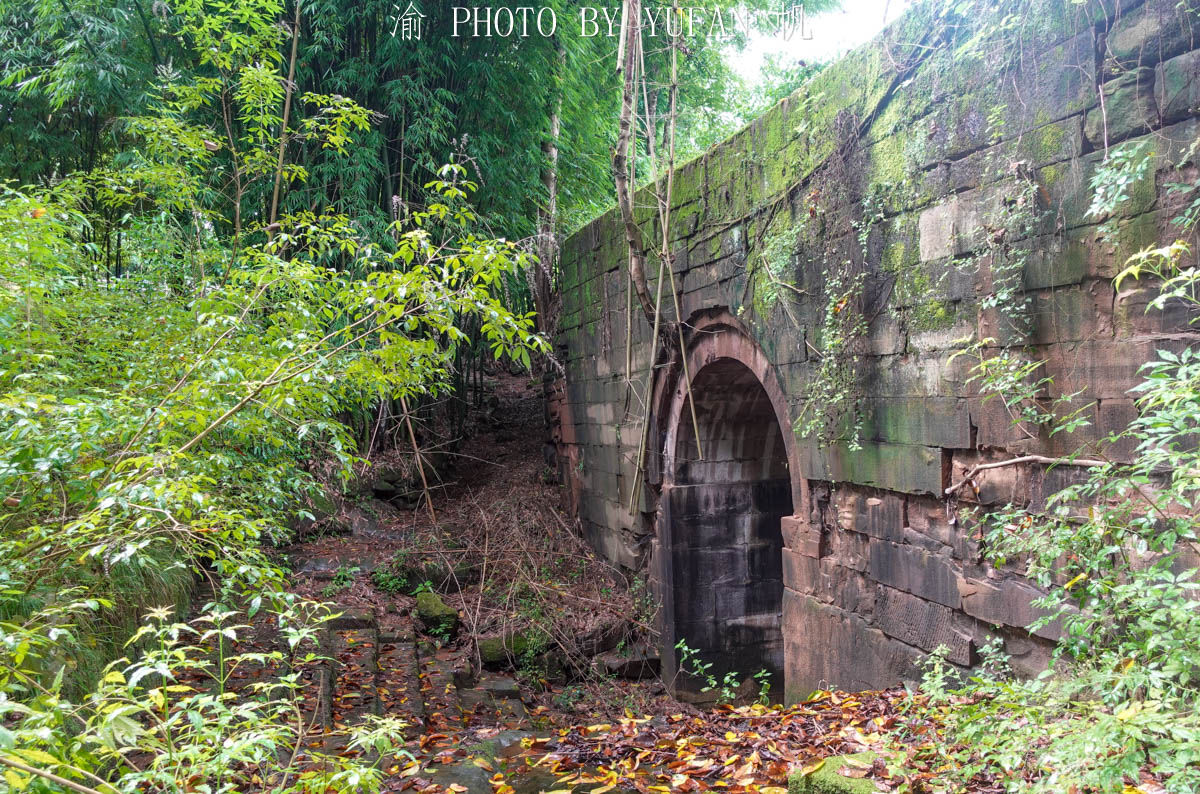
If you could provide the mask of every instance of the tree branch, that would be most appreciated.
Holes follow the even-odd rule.
[[[981,464],[977,464],[967,471],[962,479],[945,489],[944,495],[949,496],[962,487],[972,481],[975,476],[982,471],[1026,463],[1040,463],[1048,465],[1068,465],[1084,467],[1095,467],[1108,465],[1108,461],[1092,459],[1077,459],[1049,457],[1038,455],[1027,455],[1012,459]]]

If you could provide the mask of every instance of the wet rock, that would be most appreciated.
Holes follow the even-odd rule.
[[[332,630],[354,630],[371,628],[376,625],[376,619],[373,610],[368,608],[345,609],[340,615],[331,619],[328,624]]]
[[[467,747],[467,752],[474,756],[484,757],[493,762],[519,754],[522,750],[521,741],[533,736],[532,732],[516,729],[500,730],[492,736],[480,735],[481,741],[477,744]]]
[[[516,680],[510,676],[490,675],[484,674],[478,681],[475,688],[483,691],[497,698],[520,698],[520,690]]]
[[[492,794],[493,789],[490,783],[489,773],[469,760],[450,766],[440,768],[429,776],[430,781],[440,786],[442,790],[460,791],[464,794]],[[450,788],[453,786],[460,786],[463,788]]]
[[[512,665],[515,661],[533,650],[538,650],[543,643],[540,638],[535,638],[531,632],[511,632],[504,635],[476,639],[477,649],[482,666],[495,669]]]
[[[440,596],[432,592],[422,592],[417,595],[416,600],[417,615],[427,632],[448,637],[453,637],[457,628],[458,620],[457,610],[445,603]]]

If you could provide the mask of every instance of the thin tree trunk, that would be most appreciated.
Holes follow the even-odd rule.
[[[619,122],[619,134],[613,158],[614,176],[618,205],[624,227],[629,256],[629,269],[633,286],[644,314],[651,325],[655,327],[656,309],[648,289],[644,265],[645,253],[641,241],[641,233],[635,222],[633,207],[633,187],[628,176],[630,142],[634,131],[634,107],[636,100],[636,68],[640,43],[640,0],[626,0],[625,27],[623,32],[622,59],[620,67],[624,72],[624,85]]]
[[[546,204],[541,214],[539,227],[539,263],[535,270],[534,297],[539,329],[546,332],[552,331],[553,317],[552,299],[553,295],[553,275],[556,269],[558,246],[556,233],[557,219],[558,146],[561,126],[560,120],[562,103],[562,83],[566,54],[565,48],[559,43],[557,47],[557,70],[554,95],[549,120],[549,134],[543,145],[545,160],[542,175],[542,181],[546,196]]]
[[[289,66],[283,112],[281,121],[279,147],[268,225],[269,235],[274,237],[274,231],[273,227],[277,218],[287,138],[287,128],[294,89],[295,70],[297,59],[298,44],[301,15],[301,0],[295,0],[295,6]]]

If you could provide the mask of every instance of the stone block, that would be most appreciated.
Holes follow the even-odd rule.
[[[866,414],[868,418],[864,428],[868,437],[878,441],[952,448],[964,448],[970,446],[970,425],[966,402],[959,398],[931,396],[921,398],[915,397],[869,400]]]
[[[871,491],[850,487],[838,488],[835,498],[838,512],[838,523],[843,529],[856,531],[873,537],[894,540],[900,540],[904,522],[905,498],[885,491]]]
[[[1105,83],[1102,88],[1104,103],[1088,112],[1084,126],[1084,136],[1095,148],[1100,149],[1135,136],[1144,134],[1159,124],[1159,112],[1155,101],[1154,84],[1155,71],[1149,68],[1139,68]]]
[[[904,681],[920,679],[916,664],[922,655],[918,649],[890,638],[878,629],[870,627],[864,619],[832,606],[820,603],[812,597],[785,590],[783,600],[783,625],[786,677],[785,700],[793,702],[804,698],[817,689],[835,687],[852,691],[896,686]]]
[[[950,549],[957,557],[962,558],[964,534],[957,523],[951,523],[957,519],[954,511],[948,511],[945,501],[935,498],[909,497],[906,513],[907,521],[905,540],[911,538],[909,532],[919,533],[938,545]]]
[[[1103,51],[1105,72],[1114,74],[1142,67],[1152,66],[1195,47],[1200,30],[1197,30],[1193,12],[1187,5],[1174,0],[1149,0],[1138,7],[1122,15],[1115,21],[1105,37]]]
[[[974,649],[972,638],[957,628],[954,611],[942,605],[921,599],[886,586],[879,586],[875,610],[875,623],[885,634],[927,651],[932,651],[943,645],[949,652],[947,659],[956,665],[970,666]]]
[[[1032,601],[1043,596],[1041,591],[1029,584],[1011,579],[994,582],[987,582],[974,579],[960,579],[963,612],[987,623],[1026,629],[1036,620],[1047,614],[1045,609],[1034,606]],[[1057,621],[1031,632],[1036,636],[1053,641],[1061,636],[1061,627]]]
[[[872,578],[878,582],[919,597],[955,609],[961,608],[961,599],[958,586],[959,577],[947,557],[933,554],[925,550],[881,540],[873,540],[870,545],[869,573]]]
[[[818,600],[859,616],[869,619],[874,615],[877,584],[865,573],[841,566],[835,558],[826,557],[820,561],[820,575],[819,584],[814,594]]]
[[[1200,51],[1193,51],[1178,56],[1161,64],[1156,68],[1155,85],[1155,99],[1162,123],[1167,124],[1176,122],[1194,115],[1200,106]]]
[[[818,585],[820,573],[820,563],[816,558],[798,553],[786,548],[782,550],[783,580],[785,586],[797,592],[811,594],[816,592]]]
[[[970,482],[957,490],[956,495],[961,501],[974,502],[985,505],[1000,505],[1009,504],[1024,505],[1028,503],[1030,488],[1031,464],[1016,464],[978,471],[972,476],[973,486]],[[1015,455],[999,452],[962,451],[954,453],[951,464],[951,485],[960,482],[975,465],[1009,460]]]
[[[1071,393],[1082,389],[1085,397],[1105,399],[1121,399],[1130,397],[1129,390],[1142,380],[1138,370],[1142,365],[1156,357],[1156,350],[1160,348],[1177,352],[1185,343],[1181,340],[1137,340],[1088,340],[1073,344],[1056,345],[1046,349],[1044,355],[1046,362],[1045,375],[1054,379],[1056,393]]]
[[[807,516],[793,515],[781,517],[781,530],[784,546],[790,549],[796,550],[809,541],[811,534],[815,532],[819,539],[820,528],[812,524]]]
[[[1085,340],[1111,338],[1113,334],[1113,320],[1112,313],[1113,291],[1110,282],[1091,280],[1079,285],[1063,288],[1040,291],[1031,295],[1031,341],[1036,344],[1052,344]]]
[[[963,228],[977,226],[977,221],[973,224],[970,217],[972,210],[964,205],[956,195],[947,201],[924,210],[919,217],[919,249],[921,262],[928,262],[958,255],[966,250],[963,240]]]
[[[824,471],[828,474],[822,479],[866,485],[906,493],[937,493],[941,487],[940,451],[932,446],[883,443],[864,443],[861,450],[851,450],[843,445],[835,445],[819,451],[812,447],[806,447],[811,464],[807,471]]]
[[[781,530],[783,535],[784,545],[795,553],[814,558],[819,558],[823,555],[822,533],[819,527],[798,516],[786,516],[781,519]]]
[[[836,529],[830,532],[828,554],[837,565],[856,571],[865,571],[868,567],[870,536],[858,532]]]

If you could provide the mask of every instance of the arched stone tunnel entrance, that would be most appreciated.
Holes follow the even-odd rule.
[[[697,441],[681,365],[663,379],[658,401],[665,430],[661,451],[663,484],[654,553],[657,588],[662,605],[661,624],[665,671],[679,693],[696,692],[704,683],[678,672],[677,642],[684,641],[718,680],[732,670],[741,681],[764,669],[770,674],[773,695],[780,698],[785,691],[783,615],[785,549],[780,520],[797,512],[807,513],[807,484],[796,471],[793,439],[781,390],[765,355],[742,326],[724,311],[698,320],[687,353],[700,447]]]

